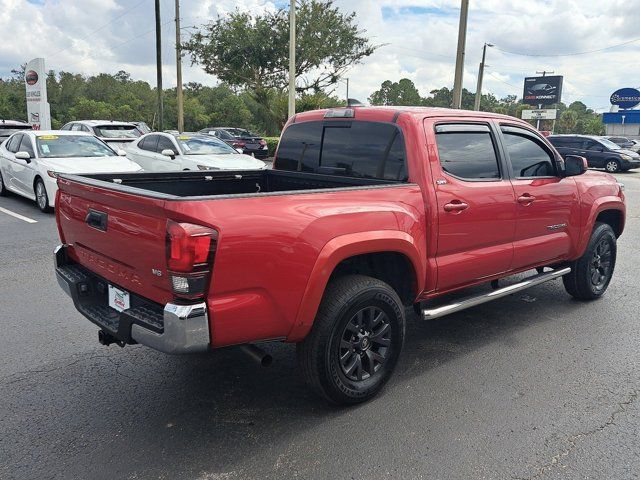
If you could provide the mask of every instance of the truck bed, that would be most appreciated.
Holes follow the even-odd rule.
[[[192,199],[216,197],[258,196],[288,192],[307,191],[320,191],[328,189],[336,189],[392,185],[400,183],[390,181],[367,178],[360,178],[275,170],[262,170],[260,171],[214,171],[116,174],[60,175],[80,183],[127,192],[149,197],[171,199],[186,197]],[[112,184],[108,187],[104,182],[108,182]]]

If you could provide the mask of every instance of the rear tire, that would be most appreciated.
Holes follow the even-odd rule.
[[[8,193],[4,184],[2,175],[0,172],[0,196],[6,196],[7,194]]]
[[[392,374],[403,346],[405,333],[405,310],[397,294],[388,284],[377,279],[361,275],[348,275],[332,281],[327,287],[312,328],[304,341],[298,344],[297,352],[298,360],[304,378],[316,393],[335,404],[356,404],[369,400],[381,390]]]
[[[609,173],[617,173],[621,171],[621,165],[619,161],[614,159],[610,159],[605,161],[605,170]]]
[[[564,287],[569,294],[578,300],[593,300],[603,295],[608,287],[614,271],[617,251],[616,238],[610,225],[597,222],[594,227],[587,249],[581,258],[571,264],[572,271],[563,277]]]
[[[52,211],[52,209],[49,205],[49,200],[47,192],[44,183],[39,177],[34,184],[34,189],[36,197],[36,204],[40,210],[44,213],[48,213]]]

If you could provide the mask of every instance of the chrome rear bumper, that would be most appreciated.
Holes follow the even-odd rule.
[[[121,345],[139,343],[159,351],[170,354],[178,354],[204,352],[210,350],[210,337],[208,313],[206,303],[202,302],[194,304],[182,305],[171,303],[162,306],[130,292],[131,304],[129,309],[119,312],[108,306],[106,287],[110,282],[68,259],[65,245],[60,245],[54,249],[56,278],[60,286],[72,299],[77,310]]]

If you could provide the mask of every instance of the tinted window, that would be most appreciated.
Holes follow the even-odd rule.
[[[325,125],[321,122],[306,122],[304,123],[291,125],[285,132],[279,146],[277,164],[279,169],[303,171],[337,175],[403,181],[407,180],[404,143],[401,133],[395,125],[376,122],[337,122]]]
[[[8,141],[7,146],[6,145],[7,150],[13,153],[16,153],[20,144],[23,135],[19,134],[14,136]]]
[[[34,152],[33,146],[31,140],[27,135],[23,135],[23,136],[22,140],[18,149],[18,151],[24,151],[28,153],[29,153],[32,158],[35,157]]]
[[[583,148],[593,151],[601,151],[603,150],[603,146],[597,142],[593,140],[585,140],[583,144]]]
[[[159,136],[158,141],[158,143],[156,149],[155,149],[157,153],[161,153],[164,150],[171,150],[175,153],[178,153],[176,148],[172,141],[168,138],[163,136]]]
[[[582,148],[583,139],[576,137],[550,137],[549,140],[553,145],[557,147],[572,148]]]
[[[291,125],[286,129],[279,144],[276,161],[278,169],[297,171],[315,172],[319,164],[320,147],[323,127],[321,122],[305,122]]]
[[[325,126],[320,161],[320,172],[325,173],[359,177],[405,181],[406,176],[404,144],[398,129],[394,125],[374,122],[356,122],[342,126]]]
[[[82,125],[75,123],[77,124],[73,124],[71,128],[72,131],[82,131],[83,129]]]
[[[139,148],[143,150],[155,152],[155,151],[157,144],[158,139],[159,135],[150,135],[146,137],[138,144]]]
[[[510,132],[504,132],[505,145],[516,177],[530,177],[555,176],[554,157],[543,146],[530,137]]]
[[[63,130],[67,130],[67,131],[71,129],[71,124],[67,124],[65,125],[60,129]]]
[[[487,131],[476,131],[438,132],[436,136],[440,162],[444,171],[460,178],[473,180],[480,179],[499,179],[500,175],[497,156],[490,133],[487,127]]]

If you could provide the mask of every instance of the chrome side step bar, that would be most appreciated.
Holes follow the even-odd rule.
[[[488,302],[526,289],[561,277],[571,272],[571,267],[567,267],[560,269],[535,275],[527,278],[518,283],[501,288],[485,294],[463,298],[453,303],[430,309],[422,309],[422,316],[424,320],[431,320]]]

